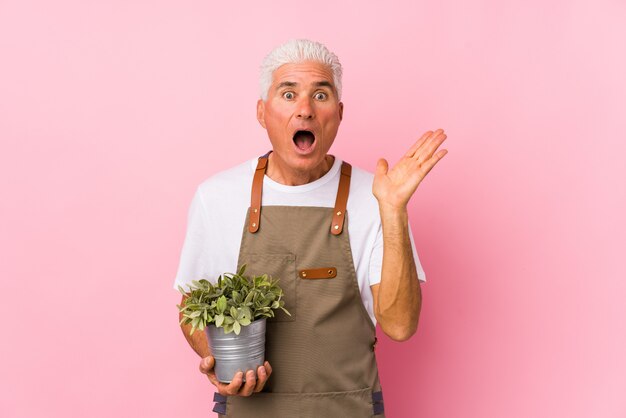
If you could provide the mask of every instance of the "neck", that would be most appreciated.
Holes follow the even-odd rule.
[[[323,160],[317,166],[310,170],[296,170],[288,166],[272,152],[268,158],[268,166],[266,171],[266,175],[278,183],[290,186],[296,186],[310,183],[320,178],[328,172],[333,165],[335,157],[327,154]]]

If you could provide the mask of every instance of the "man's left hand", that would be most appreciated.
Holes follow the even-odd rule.
[[[436,150],[447,137],[442,128],[433,132],[428,131],[409,149],[398,163],[389,171],[388,162],[383,158],[378,160],[372,190],[381,207],[396,209],[405,209],[408,202],[420,183],[436,163],[447,153],[447,149]]]

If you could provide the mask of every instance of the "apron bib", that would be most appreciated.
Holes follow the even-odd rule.
[[[374,350],[376,342],[375,328],[363,304],[358,286],[348,234],[348,215],[346,211],[351,171],[350,164],[343,162],[335,207],[261,206],[263,180],[270,151],[259,159],[253,180],[251,206],[246,216],[237,267],[246,264],[246,275],[268,274],[277,279],[284,292],[285,308],[290,312],[290,316],[279,310],[274,318],[267,318],[266,343],[266,358],[271,364],[273,371],[263,390],[248,397],[230,396],[224,397],[215,392],[215,410],[220,418],[300,418],[339,417],[343,418],[384,417],[382,394]]]

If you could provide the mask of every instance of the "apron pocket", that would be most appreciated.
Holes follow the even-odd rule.
[[[240,256],[239,267],[246,263],[246,268],[245,275],[259,275],[268,274],[274,279],[278,279],[278,284],[283,291],[283,295],[282,299],[285,303],[284,307],[292,316],[287,315],[282,309],[274,310],[275,316],[271,318],[267,318],[267,322],[284,322],[295,321],[296,317],[297,303],[297,278],[295,262],[295,254],[289,253],[275,254],[261,253],[257,254],[253,253],[247,253]]]

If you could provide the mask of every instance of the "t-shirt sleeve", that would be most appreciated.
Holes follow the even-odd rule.
[[[370,286],[380,283],[382,272],[383,246],[383,242],[382,225],[379,225],[378,231],[377,233],[370,260],[369,280]],[[409,226],[409,236],[418,277],[421,282],[426,282],[426,276],[419,259],[415,245],[410,225]]]
[[[177,290],[180,285],[186,292],[192,280],[198,280],[204,278],[206,269],[205,260],[208,260],[208,247],[207,243],[209,239],[208,217],[205,209],[199,189],[197,189],[188,210],[187,228],[185,237],[181,252],[179,264],[174,284],[173,288]]]

